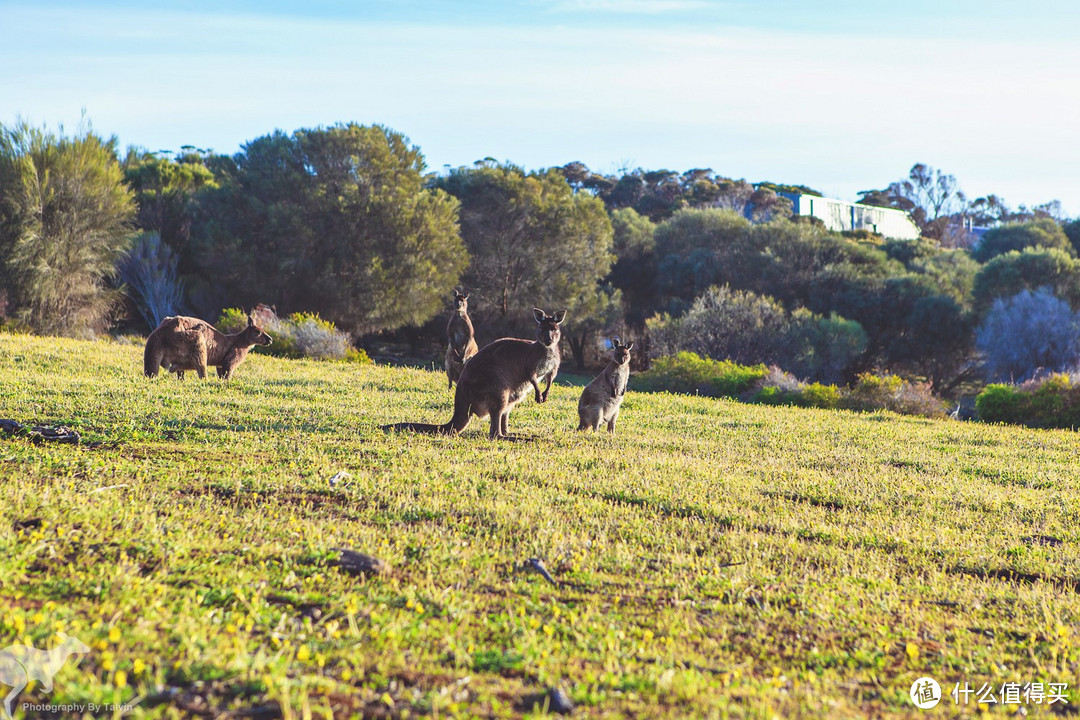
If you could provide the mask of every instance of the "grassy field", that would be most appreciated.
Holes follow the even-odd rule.
[[[0,417],[79,429],[85,445],[35,444],[21,438],[0,438],[0,644],[56,645],[59,630],[84,641],[92,650],[60,671],[51,694],[34,684],[18,703],[134,703],[134,717],[232,716],[257,718],[514,716],[544,711],[538,697],[560,686],[577,706],[574,717],[838,717],[979,714],[976,703],[919,711],[907,696],[913,680],[930,675],[943,685],[1078,681],[1080,656],[1080,435],[896,416],[779,408],[630,391],[615,437],[575,434],[578,388],[556,387],[545,406],[527,400],[510,416],[510,430],[535,436],[528,442],[491,442],[481,421],[456,438],[385,434],[377,426],[404,420],[445,422],[453,403],[443,375],[417,370],[252,357],[230,381],[141,377],[141,346],[0,335]],[[386,576],[356,577],[331,564],[342,547],[376,555],[394,567]],[[521,564],[539,556],[562,585],[555,587]],[[1076,712],[1076,705],[1024,705],[1030,716]],[[1013,714],[1018,706],[988,706],[992,714]]]

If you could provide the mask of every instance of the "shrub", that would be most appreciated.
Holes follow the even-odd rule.
[[[747,364],[772,361],[777,351],[778,338],[783,334],[787,324],[784,308],[774,299],[724,287],[713,287],[696,299],[684,315],[673,319],[666,316],[649,322],[648,327],[653,346],[662,356],[679,351],[687,351],[719,360],[725,359]]]
[[[911,383],[892,375],[876,376],[868,373],[859,376],[858,384],[852,389],[819,383],[805,383],[776,367],[744,366],[728,361],[719,361],[703,358],[691,352],[681,352],[676,355],[657,359],[650,370],[635,377],[634,388],[645,391],[666,391],[715,397],[731,397],[764,404],[789,405],[827,409],[841,408],[864,411],[885,409],[904,414],[943,417],[945,413],[944,403],[932,394],[928,383]]]
[[[349,362],[366,363],[371,361],[364,350],[352,348],[350,334],[339,331],[333,323],[323,319],[317,313],[293,313],[283,320],[272,314],[263,327],[274,338],[270,346],[259,346],[259,350],[275,356],[295,359],[306,358],[337,360]],[[247,325],[247,315],[243,310],[232,308],[223,311],[216,326],[225,333],[236,333]]]
[[[1005,384],[990,384],[976,397],[976,411],[979,419],[988,422],[997,422],[1022,424],[1026,413],[1024,406],[1025,398],[1015,387]]]
[[[797,404],[808,407],[815,407],[827,409],[834,409],[838,407],[841,399],[841,389],[835,385],[827,385],[819,383],[811,383],[801,388],[800,400]]]
[[[973,251],[974,258],[980,262],[987,262],[992,258],[1013,250],[1021,251],[1030,247],[1060,248],[1072,254],[1073,247],[1067,234],[1057,222],[1050,218],[1041,218],[1023,223],[1009,224],[987,231]]]
[[[1071,367],[1080,355],[1080,315],[1072,310],[1068,303],[1057,297],[1046,287],[1033,292],[1025,289],[1007,300],[997,298],[976,333],[976,345],[983,354],[989,379],[1021,381],[1032,378],[1041,370],[1056,372]]]
[[[793,375],[773,366],[762,380],[758,391],[752,398],[754,402],[777,405],[790,405],[831,409],[837,408],[841,397],[841,389],[835,385],[827,385],[819,383],[805,383],[800,381]]]
[[[338,332],[333,323],[323,320],[316,314],[305,313],[290,315],[288,322],[291,327],[291,336],[295,343],[298,351],[302,356],[343,360],[347,350],[351,345],[349,334]]]
[[[737,397],[753,389],[768,372],[764,365],[745,366],[729,361],[720,361],[704,358],[692,352],[684,351],[672,356],[660,358],[654,361],[650,369],[635,378],[635,386],[646,391],[666,391],[715,397]]]
[[[867,348],[867,336],[860,324],[834,314],[824,318],[801,308],[789,314],[775,298],[724,287],[713,287],[697,298],[683,316],[673,318],[665,314],[649,319],[647,326],[653,350],[660,356],[686,351],[719,360],[727,359],[741,364],[780,363],[801,376],[829,382],[841,381],[846,370]]]
[[[850,390],[845,399],[844,406],[850,409],[859,410],[872,410],[886,408],[893,403],[894,399],[899,393],[903,384],[903,379],[898,376],[890,375],[876,376],[870,373],[859,374],[855,387]]]
[[[929,417],[943,417],[945,413],[945,406],[942,400],[934,396],[929,383],[914,383],[906,381],[898,376],[888,374],[879,376],[867,372],[859,376],[856,384],[841,401],[839,407],[865,411],[884,409],[903,414],[918,415]]]
[[[247,324],[247,314],[242,310],[238,308],[229,308],[223,310],[216,324],[217,329],[228,334],[233,334],[242,331]]]
[[[976,407],[979,419],[988,422],[999,422],[1025,425],[1042,428],[1080,428],[1080,384],[1067,374],[1057,373],[1040,380],[1031,380],[1019,386],[1004,384],[990,384],[976,399]]]

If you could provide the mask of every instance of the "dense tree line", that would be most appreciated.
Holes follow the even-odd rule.
[[[786,193],[817,193],[811,188],[726,178],[706,168],[681,172],[634,169],[606,176],[578,163],[536,171],[487,160],[439,174],[429,173],[420,149],[389,128],[351,124],[266,134],[227,156],[187,147],[174,155],[131,149],[121,158],[115,143],[85,129],[67,137],[19,123],[0,132],[0,313],[43,333],[98,333],[119,320],[146,331],[165,315],[185,311],[213,319],[225,307],[273,304],[282,312],[315,312],[358,335],[408,330],[412,339],[439,341],[451,288],[468,288],[481,338],[523,332],[531,306],[569,309],[566,333],[575,363],[584,368],[606,333],[637,337],[652,356],[686,349],[719,359],[774,364],[809,380],[851,383],[860,372],[881,368],[930,381],[935,390],[946,394],[977,378],[1025,379],[1040,370],[1075,366],[1075,314],[1080,305],[1080,221],[1065,222],[1056,203],[1013,211],[996,195],[967,201],[954,177],[918,164],[904,180],[861,194],[864,202],[908,210],[924,234],[916,241],[888,240],[865,232],[834,233],[812,218],[794,217]],[[976,243],[972,225],[992,225]]]

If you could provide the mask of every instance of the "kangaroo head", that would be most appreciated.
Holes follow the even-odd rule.
[[[260,327],[256,325],[251,314],[248,314],[248,322],[247,326],[240,334],[240,343],[246,346],[257,345],[267,346],[272,343],[271,337]]]
[[[63,649],[67,654],[84,654],[90,652],[90,647],[77,638],[74,638],[62,632],[58,632],[57,635],[61,640],[59,647]]]
[[[533,308],[533,314],[538,326],[537,331],[537,340],[546,346],[557,346],[561,337],[561,333],[559,325],[565,320],[566,310],[561,310],[549,316],[541,309],[537,308]]]
[[[458,312],[467,311],[468,293],[460,293],[455,290],[454,295],[455,307]]]
[[[613,348],[613,359],[616,365],[623,365],[629,362],[630,358],[630,351],[633,347],[633,342],[625,345],[621,344],[620,340],[617,337],[612,340]]]

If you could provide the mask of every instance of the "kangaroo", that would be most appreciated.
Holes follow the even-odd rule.
[[[443,425],[416,423],[400,423],[383,427],[384,430],[408,430],[421,433],[456,435],[465,429],[474,415],[480,418],[490,417],[489,438],[508,438],[508,416],[512,408],[526,396],[531,386],[538,404],[545,402],[560,364],[559,342],[561,337],[560,325],[565,318],[566,310],[561,310],[550,316],[537,307],[532,309],[537,325],[536,341],[511,338],[502,338],[483,347],[466,363],[458,380],[452,420]],[[540,391],[539,382],[546,382],[545,390]]]
[[[247,327],[239,333],[227,335],[200,319],[183,316],[171,316],[164,318],[159,326],[148,337],[144,353],[144,372],[147,377],[156,377],[160,367],[177,374],[178,379],[183,379],[185,370],[195,370],[201,378],[206,378],[206,366],[217,366],[217,376],[226,380],[230,379],[234,369],[245,359],[252,345],[271,345],[272,339],[255,322],[249,313]]]
[[[630,353],[634,343],[621,345],[618,338],[613,338],[613,357],[602,373],[586,386],[579,401],[578,410],[580,423],[578,431],[589,429],[599,431],[600,425],[606,423],[609,434],[614,432],[618,415],[628,382]]]
[[[456,308],[447,325],[448,345],[445,358],[445,366],[448,379],[448,389],[452,388],[454,382],[458,381],[464,367],[465,362],[477,353],[478,349],[474,336],[474,329],[467,310],[468,293],[463,294],[454,290],[454,297]]]
[[[10,719],[13,715],[12,704],[17,696],[33,680],[40,682],[44,691],[50,693],[53,689],[53,678],[61,669],[69,656],[88,653],[91,649],[79,640],[62,633],[57,634],[62,640],[60,645],[48,650],[42,650],[26,645],[12,645],[0,651],[0,682],[13,688],[5,698],[6,717]]]

